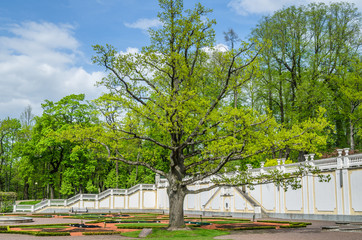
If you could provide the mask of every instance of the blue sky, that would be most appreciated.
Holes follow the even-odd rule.
[[[136,51],[149,43],[146,28],[160,26],[156,16],[159,9],[158,0],[0,0],[0,120],[8,116],[18,118],[27,105],[31,105],[34,114],[41,115],[41,104],[45,99],[56,101],[69,94],[85,93],[88,99],[93,99],[100,95],[103,90],[94,86],[95,82],[105,75],[104,69],[91,64],[91,58],[93,54],[92,45],[97,44],[110,44],[115,46],[118,50],[123,52]],[[267,15],[284,6],[306,4],[315,0],[200,0],[203,5],[214,10],[210,17],[216,19],[217,23],[215,27],[217,44],[224,44],[223,33],[232,27],[242,39],[246,39],[251,30],[263,15]],[[184,8],[192,8],[197,0],[184,0]],[[347,0],[354,3],[361,11],[362,7],[362,0]],[[333,0],[322,0],[327,3]]]

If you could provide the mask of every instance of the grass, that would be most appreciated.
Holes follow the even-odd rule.
[[[60,228],[67,228],[70,226],[59,225],[47,226],[49,225],[42,226],[26,225],[28,226],[24,226],[20,228],[25,229],[29,228],[36,229],[45,229]]]
[[[199,240],[208,240],[212,239],[217,236],[226,235],[230,232],[215,230],[198,229],[188,230],[170,231],[159,229],[153,229],[153,233],[146,237],[152,239],[166,240],[170,239],[175,240],[182,240],[186,239]],[[123,236],[132,237],[138,237],[138,236],[141,231],[136,231],[132,232],[122,233]]]
[[[217,224],[231,224],[238,223],[242,223],[251,222],[248,220],[222,220],[220,221],[204,221],[202,222]]]
[[[19,205],[34,205],[41,202],[40,200],[35,200],[37,201],[24,201],[17,204]]]
[[[154,223],[126,223],[122,224],[116,224],[117,228],[120,229],[135,229],[152,228],[163,228],[168,226],[168,224]]]
[[[30,227],[30,226],[34,228],[52,227],[53,226],[69,226],[69,224],[67,223],[63,223],[59,224],[39,224],[35,225],[37,224],[33,225],[10,225],[11,228],[19,228]]]

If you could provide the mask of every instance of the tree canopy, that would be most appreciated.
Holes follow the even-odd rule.
[[[184,10],[182,1],[164,0],[159,2],[162,10],[158,16],[163,25],[161,29],[153,29],[149,31],[151,42],[150,46],[144,47],[140,53],[132,54],[120,54],[113,46],[93,46],[97,54],[94,58],[94,62],[106,68],[110,74],[99,83],[110,91],[101,97],[101,102],[105,102],[114,110],[106,113],[116,120],[110,124],[105,124],[89,131],[86,135],[92,134],[91,141],[102,145],[107,149],[109,159],[123,162],[127,164],[143,166],[167,178],[169,185],[167,190],[170,202],[170,230],[184,226],[183,213],[184,195],[197,193],[206,189],[194,191],[187,188],[188,185],[217,173],[231,162],[244,160],[261,153],[283,148],[287,145],[302,150],[314,150],[317,145],[324,143],[325,138],[319,134],[327,124],[323,117],[323,109],[312,119],[306,119],[287,128],[279,124],[266,109],[262,114],[250,107],[234,105],[231,100],[233,91],[243,87],[259,75],[259,53],[268,47],[254,42],[241,42],[238,47],[230,49],[217,49],[215,45],[213,26],[216,22],[206,17],[210,10],[197,3],[193,10]],[[160,157],[164,164],[157,164]]]

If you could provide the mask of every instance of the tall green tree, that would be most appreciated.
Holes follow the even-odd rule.
[[[22,154],[22,162],[30,168],[22,168],[24,171],[24,178],[28,178],[27,182],[31,182],[33,186],[36,181],[41,188],[46,188],[46,193],[44,197],[49,196],[52,200],[61,189],[63,184],[68,185],[70,181],[72,185],[72,190],[85,191],[88,182],[95,170],[96,161],[92,161],[93,157],[91,153],[82,147],[82,143],[73,142],[63,137],[64,132],[68,130],[71,126],[76,124],[84,126],[88,126],[98,121],[96,115],[92,106],[84,100],[84,94],[72,95],[62,98],[59,102],[54,102],[46,100],[42,105],[43,109],[43,114],[39,117],[35,117],[35,124],[32,129],[31,140],[25,143]],[[69,189],[63,190],[63,194],[69,194]],[[88,185],[88,189],[93,189]]]
[[[20,129],[20,123],[18,119],[6,118],[8,119],[0,120],[0,190],[5,191],[9,191],[13,172],[13,168],[15,160],[14,155],[14,151],[13,153],[15,143],[17,139],[17,135]]]
[[[315,131],[323,128],[326,123],[321,118],[317,121],[308,120],[292,127],[288,130],[283,128],[268,114],[263,115],[247,107],[237,107],[229,101],[233,91],[247,83],[257,72],[257,55],[260,50],[260,45],[252,43],[244,43],[228,51],[215,49],[213,26],[215,22],[206,16],[212,11],[197,3],[194,9],[184,10],[182,0],[159,0],[161,11],[158,16],[164,27],[150,30],[151,44],[136,54],[121,54],[112,46],[94,46],[97,55],[93,61],[106,68],[110,74],[99,83],[110,91],[101,100],[109,105],[114,105],[112,113],[116,122],[82,130],[78,137],[89,139],[91,143],[103,145],[107,150],[109,159],[136,166],[143,166],[168,179],[167,191],[169,199],[170,229],[184,228],[184,220],[183,205],[186,194],[194,194],[211,189],[189,190],[187,186],[217,173],[231,162],[245,160],[252,156],[268,151],[272,148],[281,148],[287,144],[306,149],[314,149],[316,141],[323,141]]]
[[[328,110],[326,115],[334,125],[332,129],[335,134],[329,135],[336,146],[345,146],[347,141],[346,128],[349,124],[345,115],[341,114],[340,107],[349,103],[343,101],[343,93],[339,84],[335,79],[340,73],[341,68],[349,67],[356,55],[360,56],[361,36],[361,13],[351,4],[340,2],[327,5],[323,3],[313,3],[306,6],[292,6],[276,11],[273,15],[263,18],[253,31],[252,36],[265,44],[271,43],[271,48],[264,48],[260,62],[263,70],[259,85],[262,104],[269,107],[277,119],[286,126],[290,126],[297,122],[315,116],[320,105]]]

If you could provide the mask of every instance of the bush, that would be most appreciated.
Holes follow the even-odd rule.
[[[0,212],[4,213],[7,212],[12,212],[13,210],[13,205],[15,202],[15,201],[17,194],[14,192],[0,192]]]

